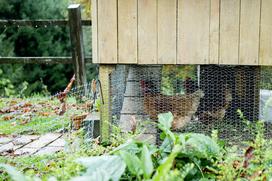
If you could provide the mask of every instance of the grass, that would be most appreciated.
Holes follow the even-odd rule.
[[[83,152],[79,151],[79,152],[71,154],[63,152],[62,152],[56,154],[40,156],[30,156],[32,157],[26,156],[13,158],[5,157],[0,157],[0,163],[5,163],[11,165],[15,167],[26,175],[31,176],[39,176],[42,180],[46,180],[53,175],[60,180],[69,180],[72,176],[76,176],[82,172],[84,170],[82,166],[77,163],[76,160],[78,158],[82,155],[83,156],[90,156],[90,154],[87,154]],[[5,174],[1,174],[0,172],[0,180],[10,180],[10,178]]]
[[[58,113],[60,109],[60,102],[55,98],[50,100],[50,97],[34,96],[34,97],[22,99],[18,98],[0,98],[0,113],[3,112],[0,116],[0,133],[5,135],[10,134],[42,134],[55,131],[60,129],[65,128],[70,124],[71,118],[75,115],[80,115],[85,112],[83,104],[76,104],[76,100],[71,97],[67,99],[67,110],[64,115],[60,116]]]

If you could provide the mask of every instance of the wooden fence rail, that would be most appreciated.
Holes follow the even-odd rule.
[[[39,27],[56,26],[68,26],[69,24],[69,20],[57,20],[51,19],[53,20],[47,19],[49,20],[0,20],[0,27],[15,26],[26,26]],[[92,24],[91,20],[81,20],[82,27],[83,26],[91,26]]]
[[[86,84],[86,73],[85,66],[86,62],[91,63],[93,58],[89,57],[84,57],[83,35],[82,30],[82,26],[92,26],[92,20],[81,20],[81,8],[79,4],[73,4],[68,6],[69,20],[56,20],[52,19],[42,20],[0,20],[0,28],[6,28],[12,26],[18,26],[16,27],[25,26],[38,27],[45,28],[49,26],[65,26],[69,27],[70,31],[71,49],[72,53],[72,57],[0,57],[0,64],[13,64],[17,63],[30,64],[74,64],[74,73],[75,73],[78,86]]]
[[[72,57],[0,57],[0,64],[73,64],[73,62]],[[92,58],[90,57],[85,57],[85,63],[92,63]]]

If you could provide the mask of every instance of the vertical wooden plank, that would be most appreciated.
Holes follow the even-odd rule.
[[[176,19],[177,15],[176,10],[176,0],[159,0],[158,3],[158,63],[161,64],[176,64],[176,36],[177,38],[176,28],[177,24],[176,23]]]
[[[118,3],[118,55],[119,53],[118,59],[118,63],[137,63],[137,0],[119,0]]]
[[[178,51],[177,64],[204,64],[209,63],[209,30],[210,4],[210,0],[180,0],[178,6]]]
[[[69,20],[70,34],[72,53],[72,59],[73,61],[75,74],[77,86],[83,86],[84,89],[82,94],[86,95],[87,93],[87,87],[85,86],[87,83],[86,73],[86,69],[84,57],[83,36],[81,20],[81,9],[80,4],[70,4],[68,8]]]
[[[138,0],[138,63],[141,64],[157,64],[157,0]]]
[[[100,129],[101,137],[102,141],[109,141],[110,137],[109,135],[110,133],[110,123],[112,118],[111,114],[110,97],[110,78],[109,76],[112,71],[113,71],[115,66],[111,65],[100,65],[99,68],[99,79],[101,82],[101,89],[102,87],[101,93],[103,101],[102,102],[100,110]]]
[[[238,64],[239,44],[239,27],[240,5],[240,0],[221,0],[220,12],[220,48],[219,63],[222,64]]]
[[[272,0],[264,0],[262,1],[261,14],[261,18],[260,37],[260,41],[259,60],[259,64],[262,65],[272,65],[272,10],[271,12],[272,6]]]
[[[259,34],[260,12],[260,7],[261,1],[259,0],[241,0],[240,29],[239,60],[239,64],[246,65],[258,65],[259,49]]]
[[[211,3],[210,6],[210,42],[209,59],[210,57],[209,63],[212,64],[218,64],[219,62],[219,28],[220,10],[220,0],[211,0],[210,3]]]
[[[92,0],[91,9],[92,7],[91,13],[92,11],[92,63],[99,63],[98,60],[97,53],[98,55],[97,35],[98,31],[97,30],[97,22],[98,18],[97,13],[97,0]]]
[[[117,63],[117,0],[98,0],[98,54],[98,58],[100,63]]]

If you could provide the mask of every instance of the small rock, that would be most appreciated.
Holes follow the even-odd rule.
[[[34,154],[37,155],[50,154],[55,153],[59,151],[63,150],[63,147],[45,147],[43,148],[39,151],[36,153]]]

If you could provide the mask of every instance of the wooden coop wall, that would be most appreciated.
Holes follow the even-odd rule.
[[[92,0],[93,50],[93,62],[104,64],[208,64],[258,65],[272,65],[272,0]]]

